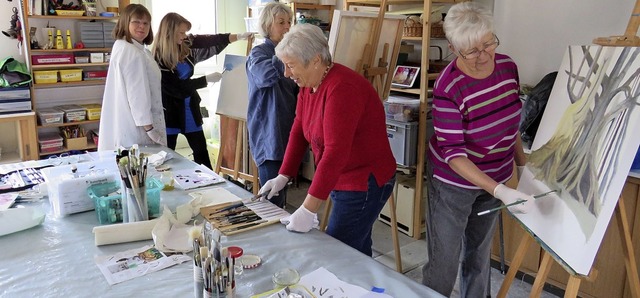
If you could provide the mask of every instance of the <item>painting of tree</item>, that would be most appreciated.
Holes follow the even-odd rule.
[[[538,207],[536,216],[524,215],[517,217],[554,252],[566,252],[574,254],[581,249],[580,245],[589,245],[594,257],[621,191],[639,142],[638,138],[632,137],[640,127],[640,62],[638,58],[640,47],[607,47],[592,45],[588,46],[570,46],[567,50],[532,148],[526,168],[530,181],[521,181],[519,188],[528,189],[533,194],[553,189],[559,191],[555,202],[535,202]],[[580,237],[565,235],[577,232],[576,227],[582,232]],[[549,229],[552,223],[556,229]]]

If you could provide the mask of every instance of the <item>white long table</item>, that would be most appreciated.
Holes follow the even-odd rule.
[[[94,257],[107,255],[152,244],[152,240],[95,247],[92,229],[98,224],[95,212],[91,211],[55,219],[48,213],[44,224],[27,230],[0,237],[0,297],[194,297],[192,262],[184,263],[125,282],[110,287],[94,261]],[[288,232],[280,223],[266,227],[223,238],[224,245],[236,245],[242,247],[246,253],[261,256],[262,265],[254,269],[247,269],[239,278],[235,297],[246,297],[273,289],[271,277],[274,272],[285,267],[295,268],[302,276],[323,266],[343,281],[369,289],[373,287],[384,288],[386,293],[399,298],[422,297],[443,297],[434,291],[394,271],[323,233],[316,230],[303,234]],[[174,210],[176,206],[188,202],[191,198],[180,190],[162,192],[162,202]],[[175,169],[194,167],[192,162],[174,153],[175,157],[166,164]],[[222,186],[241,198],[251,197],[250,193],[231,183],[226,183]],[[157,152],[161,148],[143,148],[141,152]],[[42,206],[47,208],[48,203],[45,199]]]

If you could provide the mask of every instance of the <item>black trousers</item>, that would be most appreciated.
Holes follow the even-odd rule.
[[[206,139],[203,131],[198,131],[194,132],[188,133],[183,133],[187,140],[189,145],[193,152],[193,157],[195,163],[204,165],[210,169],[212,168],[207,148]],[[178,136],[177,134],[173,135],[167,135],[168,145],[169,149],[175,150]]]

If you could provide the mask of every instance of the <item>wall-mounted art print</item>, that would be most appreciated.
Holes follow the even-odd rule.
[[[637,137],[640,121],[640,47],[607,47],[593,45],[589,46],[569,46],[564,57],[531,150],[527,165],[517,189],[532,195],[558,189],[556,194],[536,199],[535,207],[530,213],[514,215],[528,230],[533,233],[546,249],[574,273],[588,275],[626,180],[640,141]]]

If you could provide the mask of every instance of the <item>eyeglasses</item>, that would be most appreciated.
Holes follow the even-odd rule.
[[[145,27],[150,26],[150,23],[146,21],[140,20],[131,20],[130,23],[131,24],[137,27],[139,26],[143,26]]]
[[[497,36],[493,34],[494,40],[490,42],[483,44],[482,49],[475,48],[464,54],[460,51],[458,51],[458,52],[462,58],[467,59],[473,59],[478,58],[481,54],[483,52],[488,52],[493,51],[499,46],[500,42]]]

